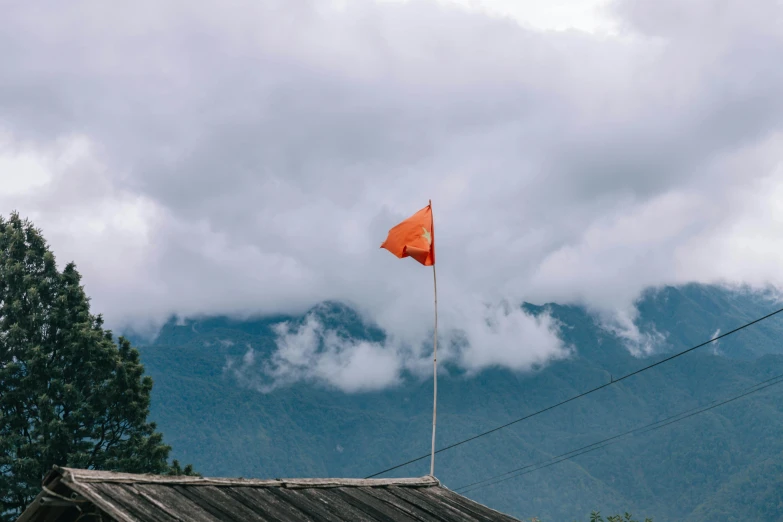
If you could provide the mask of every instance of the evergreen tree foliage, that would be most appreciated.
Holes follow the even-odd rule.
[[[167,473],[165,474],[172,476],[201,476],[200,474],[194,471],[192,464],[189,464],[182,468],[178,460],[174,459]]]
[[[137,350],[122,336],[115,342],[110,331],[104,330],[102,316],[90,314],[89,300],[80,284],[80,276],[72,262],[59,272],[54,257],[40,231],[14,212],[7,220],[0,216],[0,520],[12,520],[40,491],[41,481],[53,465],[131,472],[193,474],[192,467],[168,466],[167,461],[170,450],[153,422],[147,422],[153,380],[144,373]]]

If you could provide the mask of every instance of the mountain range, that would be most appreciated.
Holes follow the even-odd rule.
[[[171,318],[151,342],[130,334],[154,383],[151,414],[177,458],[207,476],[246,477],[363,477],[428,453],[431,433],[432,381],[409,376],[399,385],[381,391],[348,393],[316,384],[299,383],[263,391],[229,370],[252,350],[255,357],[268,357],[277,348],[275,325],[285,321],[298,325],[314,314],[326,326],[356,340],[382,340],[385,334],[345,304],[326,302],[302,316],[276,316],[242,319],[227,317]],[[475,500],[519,518],[537,517],[544,522],[586,520],[593,509],[608,514],[626,511],[660,521],[782,520],[783,508],[783,386],[774,386],[651,431],[641,430],[588,453],[465,493]],[[585,306],[522,303],[528,314],[550,313],[557,321],[560,338],[573,349],[570,356],[524,373],[495,367],[473,375],[451,368],[439,378],[438,448],[464,440],[599,386],[769,313],[781,305],[774,294],[695,284],[649,289],[638,299],[636,324],[642,333],[654,333],[658,342],[651,354],[633,355],[625,338],[606,326]],[[783,313],[586,396],[436,455],[436,475],[444,485],[454,489],[563,454],[692,409],[736,396],[758,383],[783,374],[783,318]],[[420,476],[429,473],[428,457],[383,476]]]

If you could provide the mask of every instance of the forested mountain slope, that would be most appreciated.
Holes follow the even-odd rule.
[[[274,323],[302,318],[273,317],[242,321],[216,317],[169,321],[151,345],[139,341],[142,359],[155,383],[152,415],[180,460],[190,462],[204,475],[258,477],[365,476],[428,452],[431,423],[431,381],[408,380],[403,385],[380,392],[350,394],[302,383],[263,394],[225,370],[228,360],[241,360],[250,345],[261,358],[275,349]],[[519,517],[538,517],[545,521],[584,519],[591,510],[626,511],[663,521],[780,520],[783,516],[780,492],[783,488],[783,384],[657,430],[635,435],[607,447],[467,494],[480,502]],[[718,399],[730,397],[755,384],[783,372],[783,317],[777,316],[727,338],[543,414],[437,455],[436,474],[451,489],[540,461]],[[561,337],[576,348],[573,356],[528,374],[495,369],[469,377],[453,371],[439,379],[438,447],[448,445],[555,403],[647,365],[671,352],[689,347],[772,311],[780,304],[763,295],[708,286],[692,285],[648,291],[638,303],[640,330],[664,334],[666,339],[653,356],[632,357],[622,340],[601,326],[585,309],[572,306],[546,305],[562,324]],[[342,329],[354,338],[382,339],[384,333],[366,324],[348,307],[327,302],[314,310],[327,325]],[[425,459],[391,473],[416,477],[428,473],[429,461]],[[534,314],[544,308],[525,304]]]

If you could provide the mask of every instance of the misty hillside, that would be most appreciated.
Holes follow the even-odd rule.
[[[302,317],[274,317],[243,321],[215,317],[166,323],[153,345],[141,346],[142,360],[155,383],[151,418],[157,422],[176,458],[193,464],[200,473],[213,476],[274,477],[361,477],[428,453],[431,424],[431,380],[420,382],[410,377],[403,385],[380,392],[349,394],[303,383],[262,394],[252,380],[239,378],[226,365],[241,363],[251,346],[257,358],[267,357],[275,348],[273,325],[285,320],[302,321]],[[664,521],[780,520],[783,513],[783,384],[704,413],[540,470],[468,493],[473,499],[520,518],[536,516],[544,521],[583,520],[591,510],[626,511]],[[447,487],[455,488],[552,457],[717,399],[728,398],[761,381],[783,373],[783,318],[775,317],[722,340],[551,411],[437,455],[436,475]],[[561,323],[560,337],[576,349],[571,357],[526,374],[497,369],[469,377],[452,368],[439,381],[438,448],[462,440],[555,403],[647,365],[671,351],[682,350],[772,311],[778,304],[761,295],[696,285],[647,292],[638,304],[640,331],[664,333],[666,340],[651,357],[634,358],[616,335],[598,326],[593,317],[580,307],[552,305],[545,306]],[[364,323],[351,309],[329,302],[314,309],[325,324],[357,339],[382,339],[384,333]],[[429,461],[425,459],[391,473],[400,476],[420,476],[429,472]],[[534,314],[545,308],[525,305]]]

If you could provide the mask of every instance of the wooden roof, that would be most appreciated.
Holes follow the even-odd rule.
[[[203,478],[199,477],[140,475],[56,467],[45,479],[41,493],[25,511],[17,522],[127,522],[223,522],[284,521],[343,522],[347,521],[384,522],[408,521],[417,522],[518,522],[517,520],[459,495],[444,487],[433,477],[398,479],[311,479],[269,480]]]

